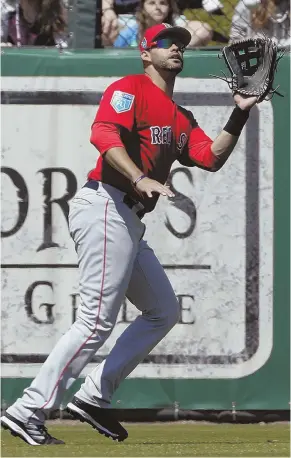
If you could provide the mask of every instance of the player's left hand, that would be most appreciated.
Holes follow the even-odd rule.
[[[238,94],[234,94],[234,100],[236,104],[237,105],[243,110],[249,110],[257,103],[258,99],[257,97],[253,96],[245,96]]]

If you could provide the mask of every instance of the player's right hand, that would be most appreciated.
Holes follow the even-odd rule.
[[[157,193],[164,196],[170,197],[174,197],[174,193],[172,192],[168,186],[163,185],[157,181],[149,178],[145,177],[137,183],[135,187],[136,187],[137,191],[143,194],[146,194],[149,198],[153,197],[153,193]]]

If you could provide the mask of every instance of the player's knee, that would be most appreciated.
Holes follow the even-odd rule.
[[[74,328],[77,332],[82,334],[84,337],[88,337],[93,334],[94,330],[94,323],[91,323],[90,320],[84,319],[85,318],[78,316],[80,317],[77,317],[75,322],[73,323],[72,328]]]
[[[170,319],[172,326],[173,326],[179,322],[180,316],[180,307],[178,302],[176,299],[175,303],[172,308]]]
[[[174,298],[169,301],[165,304],[165,310],[162,317],[167,327],[170,329],[179,321],[180,315],[180,309],[179,304],[175,296]]]
[[[83,335],[89,337],[93,344],[96,340],[97,344],[100,340],[100,337],[102,340],[106,340],[112,331],[113,327],[113,324],[103,322],[99,322],[97,327],[96,322],[96,317],[84,316],[80,314],[75,321],[74,325]]]

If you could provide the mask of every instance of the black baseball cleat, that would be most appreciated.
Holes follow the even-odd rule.
[[[89,424],[101,434],[111,438],[120,442],[125,440],[128,436],[128,433],[122,426],[114,417],[113,413],[109,409],[101,408],[91,405],[82,401],[75,396],[71,402],[67,406],[67,411],[76,418],[82,422],[86,422]]]
[[[18,420],[9,414],[7,413],[1,417],[1,425],[5,430],[9,430],[12,435],[20,438],[30,445],[36,446],[41,445],[55,445],[64,444],[64,442],[51,436],[44,425],[39,425],[31,423],[24,423]]]

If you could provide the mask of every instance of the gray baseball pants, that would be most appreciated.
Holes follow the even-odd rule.
[[[46,411],[59,408],[65,392],[77,378],[109,336],[115,324],[124,296],[128,297],[141,313],[127,328],[117,340],[111,352],[85,379],[76,396],[87,403],[104,408],[109,407],[113,394],[119,385],[165,336],[179,319],[179,306],[171,285],[161,265],[152,250],[142,238],[145,226],[136,214],[134,209],[130,209],[123,201],[124,193],[111,186],[100,183],[98,190],[82,188],[70,202],[69,225],[70,233],[74,241],[79,263],[79,282],[80,304],[76,321],[57,343],[32,383],[7,411],[21,422],[36,421],[44,422]]]

